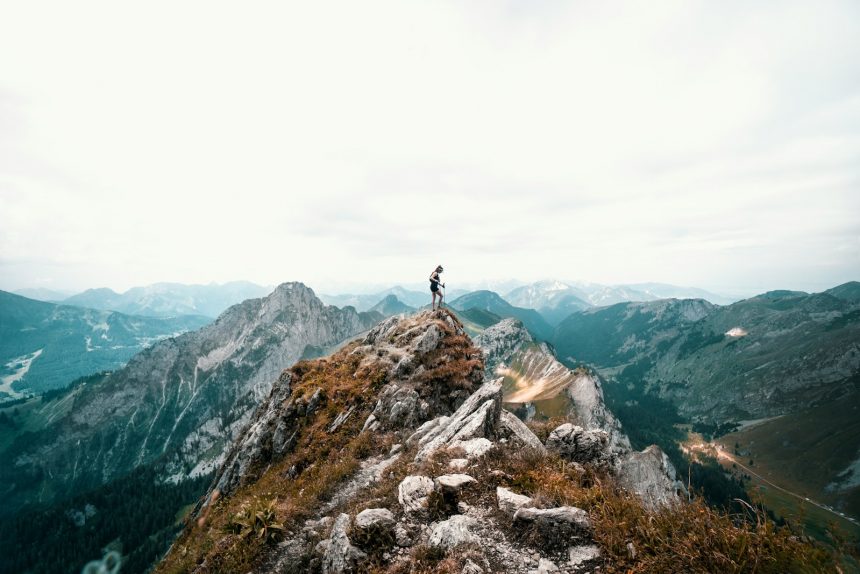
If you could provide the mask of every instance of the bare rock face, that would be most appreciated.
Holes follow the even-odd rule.
[[[31,439],[14,462],[0,468],[3,484],[8,485],[4,511],[32,501],[46,502],[50,492],[73,496],[78,490],[65,486],[102,484],[150,462],[163,467],[166,480],[176,481],[207,474],[219,468],[232,444],[254,418],[256,407],[265,402],[280,373],[301,358],[307,349],[328,349],[374,326],[382,317],[376,313],[363,313],[324,305],[310,289],[300,283],[283,283],[265,298],[247,300],[226,310],[215,321],[196,331],[159,341],[133,357],[124,368],[116,370],[98,384],[89,384],[79,391],[69,412],[55,419],[43,432]],[[30,478],[35,471],[65,488],[46,488]]]
[[[434,313],[426,312],[407,318],[393,317],[381,323],[369,332],[355,352],[366,354],[368,361],[387,367],[390,382],[382,391],[375,407],[365,423],[365,430],[413,429],[420,426],[429,419],[450,414],[466,400],[473,388],[477,388],[482,382],[482,357],[469,345],[447,348],[447,343],[465,337],[465,330],[449,314],[439,311]],[[461,386],[441,388],[433,383],[433,373],[442,367],[458,368]]]
[[[494,437],[501,410],[501,382],[497,380],[485,383],[466,400],[448,420],[438,424],[433,428],[416,439],[414,435],[407,441],[407,445],[416,443],[422,447],[416,456],[416,460],[423,460],[436,450],[455,441],[464,441],[476,438]]]
[[[641,452],[632,451],[619,459],[616,468],[616,473],[622,486],[626,489],[635,493],[649,506],[656,507],[673,503],[678,501],[678,493],[684,491],[684,486],[676,477],[675,469],[664,452],[657,445],[652,445]]]
[[[502,411],[497,436],[505,437],[517,444],[540,452],[553,451],[570,461],[611,469],[649,504],[665,504],[675,500],[679,484],[674,477],[675,471],[668,459],[645,453],[634,453],[620,423],[606,406],[600,379],[596,374],[585,369],[570,370],[558,361],[549,347],[534,340],[522,324],[514,319],[506,319],[484,331],[474,339],[484,354],[486,376],[501,376],[505,405],[521,405],[516,410],[522,417],[534,413],[543,401],[552,400],[554,405],[561,399],[566,401],[568,414],[577,424],[567,423],[554,430],[547,441],[545,449],[529,440],[533,434],[513,414]]]

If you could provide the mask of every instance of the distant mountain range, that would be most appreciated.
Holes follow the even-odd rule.
[[[47,303],[0,291],[0,400],[14,398],[23,393],[36,393],[65,386],[79,377],[100,371],[117,369],[144,348],[161,339],[197,329],[210,322],[208,317],[189,315],[171,318],[162,318],[135,316],[114,312]]]
[[[386,317],[406,313],[412,313],[417,309],[402,302],[393,294],[389,294],[374,306],[370,308],[370,312],[377,312]]]
[[[774,467],[796,478],[800,487],[856,516],[860,514],[860,427],[853,423],[860,414],[860,283],[851,282],[820,293],[772,291],[725,306],[717,306],[701,299],[630,302],[576,312],[559,324],[551,340],[559,355],[567,365],[586,364],[596,366],[611,382],[610,390],[620,403],[640,401],[642,396],[654,396],[673,405],[685,419],[716,428],[772,417],[780,417],[764,424],[760,433],[732,435],[731,444],[749,439],[759,445],[748,450],[773,461]],[[815,446],[831,435],[840,439],[824,449]]]
[[[431,304],[431,294],[428,287],[426,291],[420,291],[408,289],[401,286],[395,286],[388,289],[370,294],[342,294],[334,295],[320,294],[319,298],[327,304],[339,307],[351,306],[360,312],[369,310],[392,294],[402,303],[415,309]],[[468,292],[461,289],[452,289],[447,292],[447,298],[451,300]]]
[[[456,310],[463,311],[474,309],[480,310],[502,318],[514,318],[520,320],[531,333],[540,339],[547,340],[552,334],[553,330],[551,325],[536,310],[523,308],[512,305],[496,293],[489,291],[477,291],[466,294],[451,301],[449,305]]]
[[[26,288],[24,289],[16,290],[11,293],[39,301],[50,302],[59,302],[73,295],[73,292],[48,289],[46,288]]]
[[[123,293],[117,293],[107,288],[90,289],[62,300],[65,304],[98,309],[118,311],[128,314],[162,317],[168,317],[182,315],[201,315],[212,318],[216,317],[230,306],[248,299],[262,297],[271,292],[271,288],[244,281],[238,281],[223,284],[189,285],[174,283],[157,283],[149,286],[135,287]]]

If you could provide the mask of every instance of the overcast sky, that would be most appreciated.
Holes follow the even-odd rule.
[[[609,283],[660,281],[730,293],[778,288],[822,289],[860,276],[860,2],[832,2],[441,2],[69,2],[29,1],[0,3],[0,288],[41,287],[67,289],[108,286],[118,290],[158,281],[205,282],[245,279],[267,284],[298,279],[327,292],[355,284],[423,281],[437,263],[446,265],[448,285],[507,277],[529,280],[554,277]]]

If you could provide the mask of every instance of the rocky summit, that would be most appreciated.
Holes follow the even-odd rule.
[[[228,453],[211,486],[156,572],[434,572],[586,572],[615,555],[618,548],[606,546],[606,496],[644,514],[684,503],[676,494],[673,470],[659,450],[633,454],[621,437],[611,438],[615,423],[592,417],[588,429],[568,422],[551,429],[527,425],[503,407],[503,378],[487,374],[485,361],[497,351],[476,347],[455,315],[446,309],[387,319],[358,339],[325,358],[302,361],[282,373]]]

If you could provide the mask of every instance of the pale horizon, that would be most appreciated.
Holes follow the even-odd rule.
[[[777,289],[819,291],[860,278],[860,6],[855,2],[789,2],[776,5],[685,3],[542,3],[261,3],[237,9],[205,2],[155,2],[136,7],[110,2],[7,3],[0,12],[0,109],[0,290],[33,288],[75,291],[104,286],[117,291],[158,282],[205,283],[244,279],[264,286],[298,280],[323,293],[347,292],[347,286],[419,284],[442,262],[450,286],[516,277],[526,283],[549,277],[572,277],[607,285],[660,282],[733,296]]]

